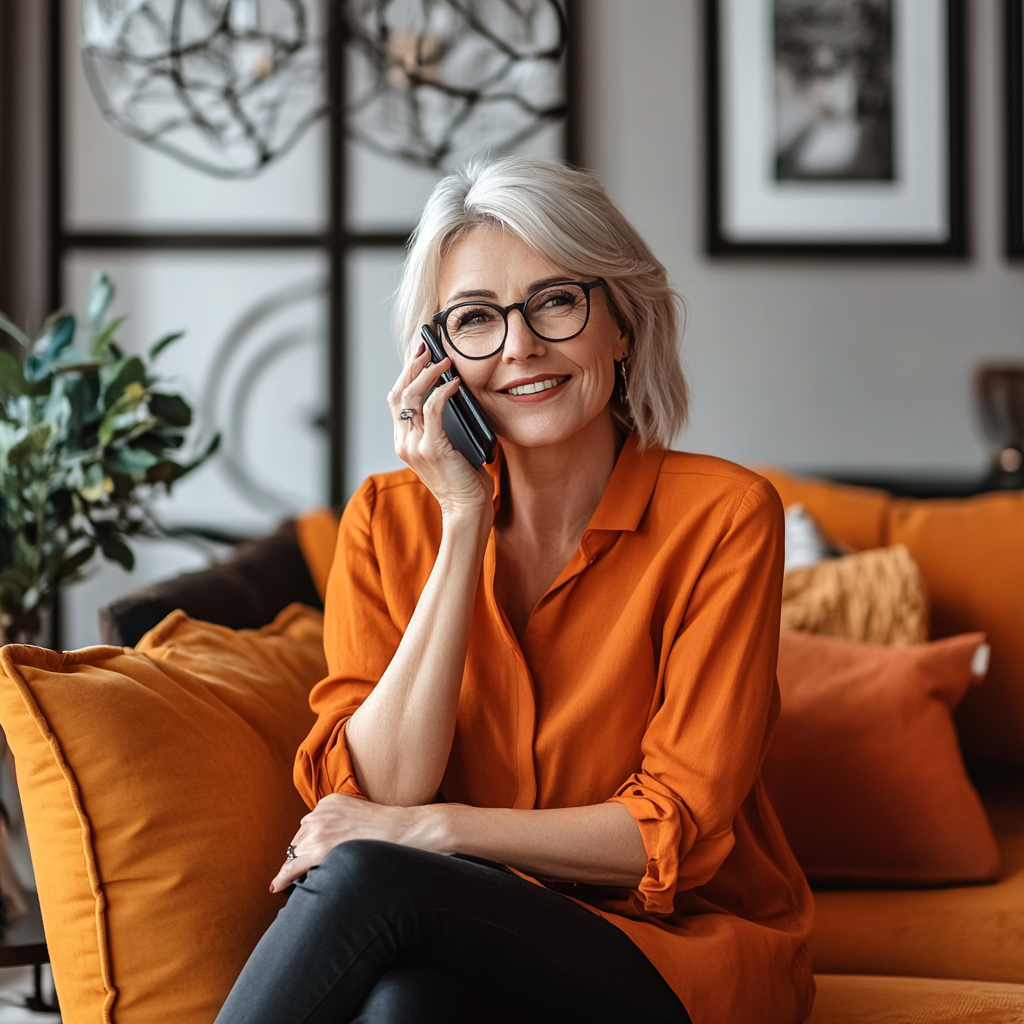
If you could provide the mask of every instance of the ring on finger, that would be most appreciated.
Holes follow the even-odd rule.
[[[404,407],[399,410],[399,418],[403,420],[410,420],[416,415],[416,410]]]
[[[289,844],[287,848],[286,855],[286,861],[291,861],[297,858],[297,854],[296,850],[295,845]]]

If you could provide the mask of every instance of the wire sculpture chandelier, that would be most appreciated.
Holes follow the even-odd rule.
[[[564,59],[567,47],[567,19],[559,0],[348,0],[344,5],[349,58],[348,134],[379,153],[430,168],[444,167],[478,152],[511,149],[565,115]]]
[[[87,80],[106,118],[121,131],[197,169],[222,178],[249,178],[291,147],[324,109],[320,45],[303,0],[83,0],[82,50]]]

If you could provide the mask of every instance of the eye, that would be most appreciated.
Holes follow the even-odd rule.
[[[449,328],[456,331],[460,330],[490,326],[500,319],[496,311],[486,306],[469,306],[460,307],[453,311],[449,319]]]

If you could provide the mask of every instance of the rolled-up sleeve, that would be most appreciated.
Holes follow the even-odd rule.
[[[375,479],[369,478],[350,500],[341,519],[336,552],[327,586],[324,642],[329,674],[312,689],[309,705],[319,715],[316,724],[297,752],[294,768],[294,783],[307,804],[312,808],[323,796],[338,792],[362,797],[345,741],[345,725],[383,675],[398,647],[402,633],[388,610],[372,535],[373,516],[376,499]]]
[[[775,676],[778,650],[783,561],[784,515],[779,497],[767,482],[758,479],[746,491],[689,596],[679,631],[667,640],[669,649],[662,673],[661,701],[643,737],[641,770],[627,779],[611,799],[624,805],[636,819],[648,858],[647,870],[632,900],[643,915],[672,915],[675,893],[702,885],[713,877],[734,846],[733,822],[757,777],[778,712],[778,690]]]

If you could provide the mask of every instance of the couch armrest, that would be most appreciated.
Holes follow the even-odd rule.
[[[202,571],[186,574],[131,591],[100,609],[100,632],[103,643],[131,647],[149,630],[175,609],[182,609],[188,616],[236,629],[260,627],[268,623],[287,605],[297,601],[321,610],[323,606],[299,546],[294,521],[287,521],[272,535],[241,544],[230,559]]]

